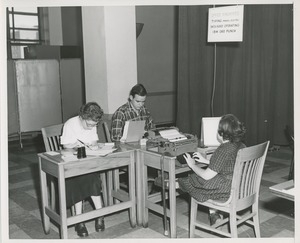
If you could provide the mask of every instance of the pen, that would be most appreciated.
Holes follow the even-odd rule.
[[[85,143],[78,139],[77,138],[78,141],[88,148],[91,149],[89,146],[90,145],[85,144]]]

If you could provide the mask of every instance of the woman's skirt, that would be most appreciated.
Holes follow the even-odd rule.
[[[101,183],[100,174],[98,173],[92,173],[90,174],[82,175],[66,179],[66,203],[67,207],[73,206],[76,203],[86,199],[87,198],[91,196],[97,196],[101,195]]]

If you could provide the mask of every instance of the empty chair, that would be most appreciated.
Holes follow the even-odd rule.
[[[208,200],[204,202],[200,202],[191,197],[190,224],[190,237],[194,237],[196,227],[197,227],[229,237],[238,237],[237,226],[243,223],[246,223],[254,226],[254,230],[256,237],[260,237],[260,231],[258,209],[258,205],[259,191],[263,169],[269,144],[270,141],[257,145],[245,148],[239,150],[236,159],[234,170],[230,196],[228,200],[224,202],[213,200]],[[224,218],[213,225],[210,225],[200,222],[197,218],[198,205],[200,205],[223,212]],[[230,230],[229,232],[222,231],[219,227],[229,222]],[[246,210],[251,208],[251,212]],[[245,210],[244,215],[241,211]]]

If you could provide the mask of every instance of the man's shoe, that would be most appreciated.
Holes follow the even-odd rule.
[[[86,237],[88,236],[88,232],[86,227],[84,223],[78,223],[80,224],[76,224],[75,227],[75,231],[76,231],[78,236],[82,237]]]
[[[98,233],[100,230],[102,231],[106,230],[105,229],[104,217],[100,217],[96,219],[95,222],[95,229]]]
[[[210,225],[214,225],[216,222],[221,220],[221,218],[220,214],[216,213],[212,213],[210,214],[209,215]]]

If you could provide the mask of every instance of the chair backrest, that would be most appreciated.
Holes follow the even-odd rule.
[[[108,127],[108,125],[106,121],[105,122],[104,120],[102,125],[104,130],[106,142],[112,142],[111,137],[110,131]]]
[[[60,137],[62,133],[63,124],[59,124],[57,125],[56,125],[45,127],[41,129],[44,143],[46,151],[48,152],[51,151],[59,150],[60,148]]]
[[[244,148],[239,150],[236,159],[233,176],[232,185],[231,197],[233,206],[239,211],[248,207],[254,203],[258,199],[261,180],[263,170],[268,149],[269,145],[269,141],[253,146]]]

